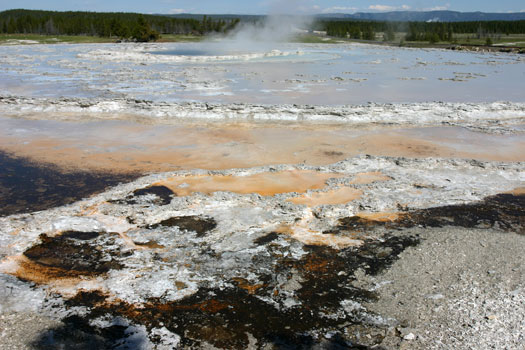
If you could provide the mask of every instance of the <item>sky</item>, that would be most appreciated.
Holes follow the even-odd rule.
[[[466,12],[478,11],[487,12],[525,12],[525,2],[521,0],[501,0],[497,1],[481,0],[376,0],[369,1],[359,0],[230,0],[89,0],[0,0],[0,11],[16,8],[64,11],[64,10],[81,11],[124,12],[157,13],[191,13],[224,14],[228,13],[239,14],[261,14],[284,13],[298,14],[331,13],[380,12],[402,10],[424,11],[433,10],[450,10]]]

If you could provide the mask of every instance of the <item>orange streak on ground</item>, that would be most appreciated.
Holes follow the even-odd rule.
[[[295,204],[302,204],[311,207],[315,207],[321,205],[333,205],[344,204],[359,198],[363,193],[363,192],[355,188],[343,186],[336,189],[324,192],[317,192],[305,194],[301,196],[289,199],[287,200]],[[392,179],[380,172],[367,172],[365,173],[360,173],[356,174],[351,184],[369,184],[380,181],[387,181]]]
[[[366,220],[372,221],[387,222],[394,221],[400,218],[400,214],[397,213],[385,212],[369,213],[361,212],[356,214],[356,216],[358,216]]]
[[[245,290],[250,294],[255,294],[256,291],[261,288],[265,286],[264,284],[250,284],[246,279],[242,278],[233,278],[234,281],[238,283],[238,287]]]
[[[9,257],[1,263],[5,264],[9,260],[9,266],[7,270],[2,272],[8,273],[23,280],[30,281],[42,285],[47,285],[53,288],[67,294],[67,290],[74,292],[79,284],[81,283],[85,286],[86,282],[93,282],[93,287],[97,286],[96,278],[85,275],[76,271],[66,270],[59,268],[45,266],[34,262],[24,256],[17,256],[13,257]]]
[[[508,193],[512,194],[516,196],[521,195],[525,195],[525,187],[518,187],[513,190],[508,192]]]
[[[298,197],[287,199],[291,202],[295,204],[301,204],[306,205],[310,207],[315,207],[321,205],[335,205],[347,203],[354,200],[359,198],[362,194],[362,191],[351,187],[339,187],[339,188],[325,192],[318,192],[306,194]]]
[[[333,173],[321,173],[313,171],[290,170],[292,171],[272,172],[268,172],[245,176],[204,175],[198,176],[173,177],[163,181],[154,184],[168,187],[179,196],[187,196],[197,192],[208,194],[220,191],[227,191],[242,194],[257,193],[264,196],[272,196],[276,194],[294,192],[305,192],[308,190],[320,189],[325,187],[325,182],[330,178],[338,178],[345,175]]]
[[[386,128],[370,130],[337,125],[229,123],[181,123],[177,125],[148,125],[123,121],[74,122],[16,119],[0,117],[0,150],[41,162],[55,164],[64,168],[122,172],[155,172],[185,169],[221,169],[242,168],[274,164],[291,164],[304,163],[314,165],[330,164],[360,154],[387,156],[461,158],[485,160],[510,161],[523,161],[523,139],[515,136],[489,135],[474,132],[458,133],[456,128],[437,128],[399,129]],[[49,118],[44,112],[36,117]]]
[[[277,233],[287,235],[307,245],[328,246],[337,249],[342,249],[350,247],[357,247],[362,245],[363,241],[359,239],[355,239],[354,235],[338,235],[323,233],[306,228],[305,223],[304,222],[292,226],[288,225],[282,225],[274,231]]]
[[[349,183],[354,184],[370,184],[375,182],[386,181],[391,180],[392,178],[383,174],[380,172],[367,172],[365,173],[360,173],[356,174],[354,180]]]

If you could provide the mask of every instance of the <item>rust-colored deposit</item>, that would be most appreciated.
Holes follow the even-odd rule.
[[[360,212],[355,215],[364,220],[380,222],[392,222],[398,220],[402,214],[394,212]]]
[[[363,172],[365,173],[360,173],[356,174],[354,178],[351,182],[351,184],[370,184],[375,182],[379,182],[392,180],[392,178],[383,174],[384,173],[378,172]]]
[[[343,186],[336,189],[324,192],[315,192],[302,195],[301,196],[289,199],[287,200],[295,204],[301,204],[306,205],[310,207],[315,207],[321,205],[333,205],[344,204],[359,198],[363,194],[360,190],[350,187]]]
[[[283,225],[276,229],[274,232],[288,235],[306,245],[323,246],[330,247],[334,249],[342,249],[352,247],[358,247],[362,245],[363,241],[359,239],[355,239],[355,235],[347,233],[342,235],[338,234],[333,234],[330,232],[321,232],[309,229],[304,222],[300,222],[294,225]]]
[[[97,284],[95,276],[88,276],[82,272],[55,267],[46,266],[35,262],[24,256],[18,256],[14,257],[9,257],[1,263],[10,267],[6,269],[2,268],[3,272],[8,273],[22,280],[32,282],[41,285],[47,285],[65,295],[69,294],[69,291],[73,291],[81,284],[85,287],[91,283],[95,288]]]
[[[243,278],[233,278],[233,282],[234,280],[236,282],[238,287],[245,290],[250,294],[255,294],[256,291],[261,288],[265,286],[264,284],[253,284],[249,283],[249,281]]]
[[[514,190],[507,192],[515,196],[525,195],[525,187],[520,187],[513,189]]]
[[[112,269],[120,269],[123,265],[117,260],[124,255],[119,247],[105,250],[99,248],[105,245],[115,245],[117,234],[111,234],[95,232],[66,231],[54,236],[49,236],[45,234],[40,235],[40,242],[27,249],[21,256],[11,257],[2,262],[2,270],[24,280],[31,281],[38,284],[50,284],[58,288],[71,288],[87,281],[92,281],[98,276],[104,274]]]
[[[325,182],[331,178],[339,178],[344,176],[343,174],[331,173],[322,173],[314,171],[296,170],[273,172],[267,172],[244,176],[211,175],[193,176],[181,176],[173,177],[155,184],[158,185],[166,186],[179,196],[187,196],[197,192],[208,194],[220,191],[225,191],[243,194],[256,193],[265,196],[272,196],[276,194],[284,193],[297,192],[301,193],[310,190],[321,189],[325,187]]]
[[[371,130],[350,128],[332,125],[231,123],[210,124],[204,123],[181,123],[177,125],[147,125],[124,121],[65,122],[61,121],[0,118],[0,150],[23,157],[73,170],[84,169],[125,173],[136,173],[170,171],[183,169],[220,169],[243,168],[275,164],[293,164],[326,165],[361,154],[385,156],[461,158],[500,161],[523,161],[524,138],[505,135],[496,135],[462,131],[458,128],[375,129]],[[44,114],[42,119],[51,119]]]

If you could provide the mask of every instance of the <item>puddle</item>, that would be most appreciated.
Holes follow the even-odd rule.
[[[315,192],[301,195],[301,196],[289,199],[287,200],[295,204],[302,204],[310,207],[314,207],[322,205],[333,205],[344,204],[357,199],[363,194],[360,190],[350,187],[343,186],[336,189],[324,192]],[[370,184],[375,182],[392,180],[391,178],[379,172],[369,172],[367,173],[358,173],[350,183],[351,184],[360,184],[358,185]]]
[[[203,193],[208,195],[214,192],[225,191],[243,194],[257,193],[263,196],[272,196],[276,194],[284,193],[297,192],[302,193],[308,190],[321,189],[325,187],[325,182],[331,178],[339,178],[345,176],[341,174],[331,173],[323,173],[311,171],[292,170],[294,171],[268,172],[244,176],[229,176],[219,175],[197,176],[174,177],[155,185],[166,186],[179,196],[187,196],[197,192]]]
[[[100,172],[66,171],[51,165],[38,164],[26,159],[15,157],[0,151],[0,216],[43,210],[68,204],[103,191],[122,182],[132,181],[140,175],[134,174],[116,174]]]
[[[362,191],[349,187],[340,187],[340,188],[333,190],[325,192],[318,192],[306,194],[302,195],[302,196],[289,199],[289,201],[295,204],[301,204],[306,205],[310,207],[315,207],[321,205],[334,205],[347,203],[358,198],[362,195]]]

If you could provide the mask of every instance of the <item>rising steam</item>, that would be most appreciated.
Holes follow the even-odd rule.
[[[301,5],[305,1],[285,1],[282,0],[278,1],[270,1],[269,15],[256,22],[249,23],[241,22],[225,39],[225,49],[232,51],[256,51],[272,49],[278,43],[288,42],[295,36],[308,30],[313,22],[313,16],[307,15]]]

